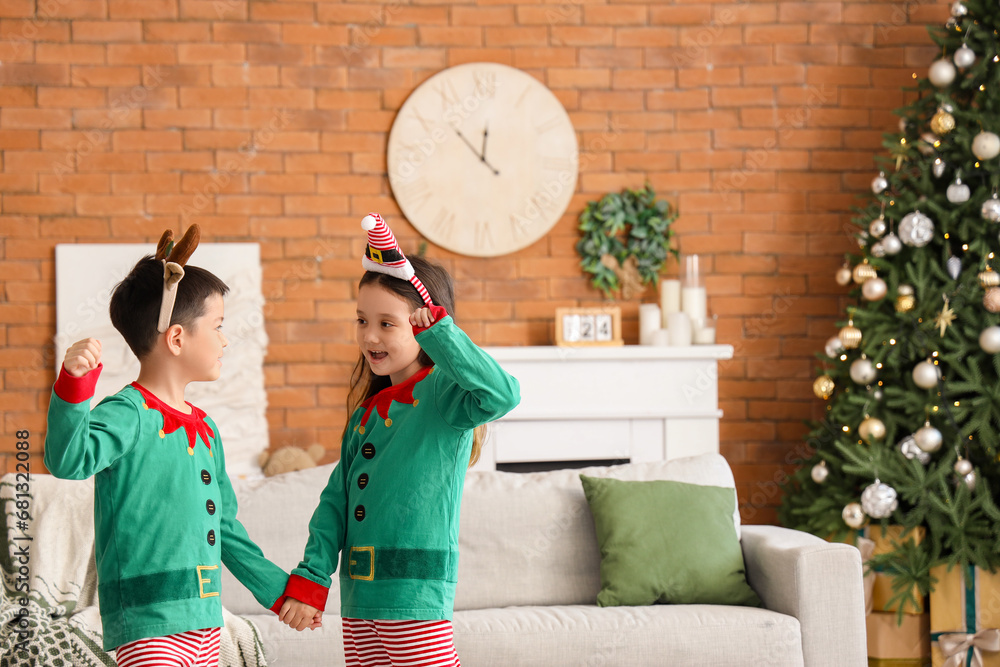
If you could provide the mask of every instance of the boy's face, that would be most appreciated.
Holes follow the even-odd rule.
[[[223,350],[229,342],[221,331],[224,313],[224,302],[221,295],[214,294],[206,298],[204,314],[193,321],[186,331],[187,344],[182,348],[182,359],[192,381],[213,381],[219,378],[221,371]]]

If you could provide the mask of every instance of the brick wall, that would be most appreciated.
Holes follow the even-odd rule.
[[[443,67],[487,59],[523,69],[547,84],[561,100],[580,135],[581,171],[576,194],[564,218],[545,239],[516,254],[488,260],[461,258],[433,246],[427,251],[457,276],[463,325],[481,345],[550,344],[554,307],[599,302],[577,267],[575,221],[586,202],[608,191],[649,182],[682,211],[676,224],[681,252],[700,254],[707,271],[711,310],[720,316],[719,340],[736,346],[735,359],[721,368],[722,450],[735,469],[747,521],[773,522],[776,486],[804,432],[802,421],[822,409],[811,393],[815,353],[833,332],[844,302],[832,276],[851,242],[843,230],[851,203],[870,183],[883,132],[897,127],[893,114],[914,71],[922,77],[935,54],[924,26],[948,16],[945,2],[601,2],[585,0],[541,4],[532,2],[255,2],[220,0],[1,0],[0,5],[0,296],[0,470],[13,468],[16,430],[30,429],[33,455],[40,455],[52,369],[54,323],[53,246],[63,242],[150,242],[189,212],[211,242],[259,241],[262,249],[270,345],[266,368],[272,445],[322,443],[336,459],[348,371],[357,354],[352,340],[353,292],[362,245],[357,220],[371,209],[389,215],[405,249],[417,246],[417,233],[401,221],[385,176],[385,142],[396,111],[414,87]],[[625,337],[637,342],[636,303],[624,303]]]

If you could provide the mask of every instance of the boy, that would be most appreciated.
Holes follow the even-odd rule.
[[[89,411],[89,405],[101,368],[101,342],[92,338],[79,341],[68,350],[50,402],[44,460],[51,474],[64,479],[95,478],[95,520],[98,587],[105,650],[116,649],[119,666],[138,664],[154,654],[172,665],[217,665],[222,622],[220,595],[221,561],[253,594],[262,605],[278,613],[288,575],[264,557],[236,517],[236,499],[225,470],[225,458],[216,424],[201,410],[183,400],[189,382],[216,380],[221,373],[221,358],[228,341],[222,332],[224,283],[205,269],[183,266],[197,245],[199,231],[195,224],[175,247],[168,229],[154,256],[141,259],[112,293],[110,319],[141,363],[138,379]]]

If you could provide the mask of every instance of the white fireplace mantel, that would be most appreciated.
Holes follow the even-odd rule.
[[[706,345],[683,347],[632,346],[614,347],[488,347],[484,349],[521,383],[521,404],[493,425],[477,469],[492,469],[502,463],[603,460],[655,461],[719,451],[718,361],[733,358],[731,345]]]

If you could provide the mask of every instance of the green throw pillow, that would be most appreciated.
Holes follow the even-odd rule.
[[[744,561],[733,520],[735,493],[732,488],[705,486],[669,481],[625,481],[579,475],[593,515],[601,557],[600,571],[602,587],[597,599],[598,606],[645,605],[656,603],[689,604],[715,604],[760,606],[760,599],[746,582]]]

